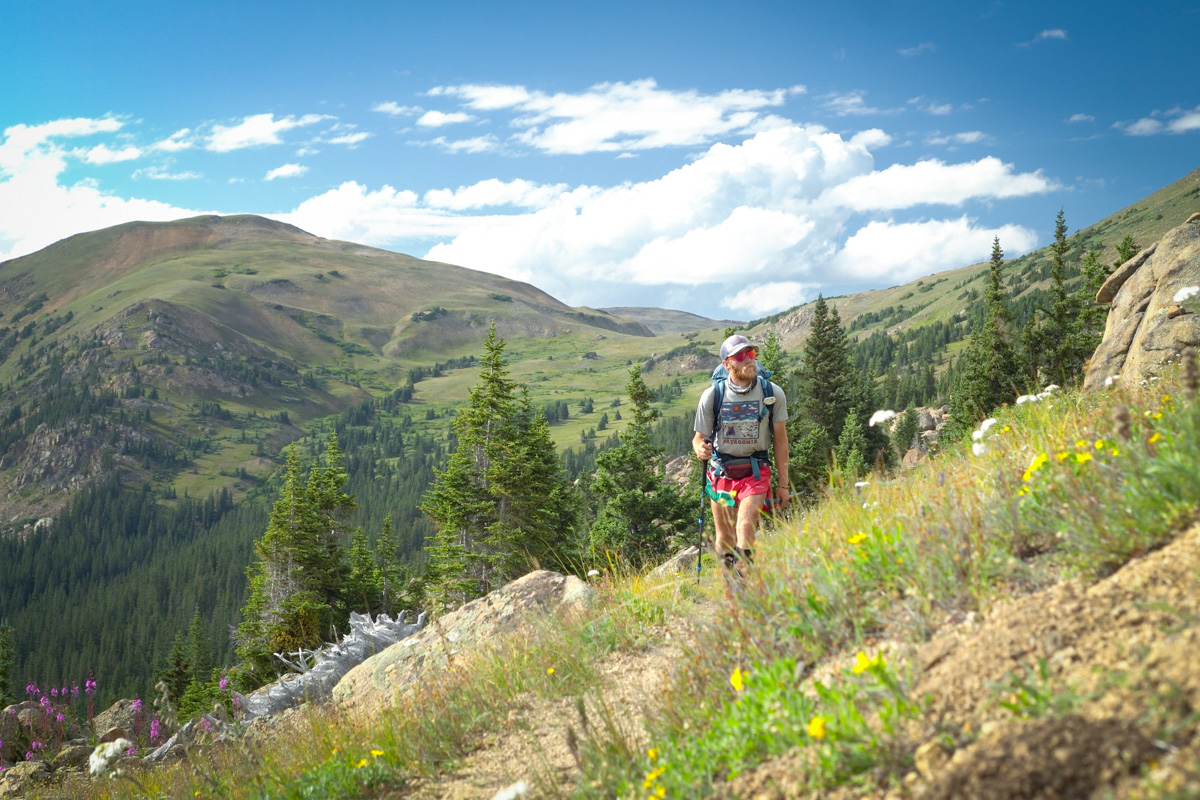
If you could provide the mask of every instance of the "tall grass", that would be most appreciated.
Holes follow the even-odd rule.
[[[650,721],[652,747],[618,775],[604,762],[586,765],[580,797],[707,797],[716,783],[793,747],[802,752],[808,787],[818,790],[858,782],[888,785],[907,770],[914,746],[934,733],[934,721],[921,718],[919,702],[910,696],[902,658],[893,672],[882,651],[899,653],[945,621],[985,611],[998,601],[1073,574],[1087,581],[1107,575],[1132,558],[1161,546],[1196,519],[1200,495],[1200,414],[1177,373],[1142,386],[1119,385],[1103,393],[1063,392],[1001,410],[985,431],[902,476],[878,476],[858,488],[835,488],[824,503],[795,517],[762,541],[759,567],[726,608],[720,623],[706,632],[675,679],[661,712]],[[827,656],[857,651],[858,670],[809,681],[813,665]],[[585,775],[604,773],[604,787]],[[832,741],[842,761],[830,762]]]

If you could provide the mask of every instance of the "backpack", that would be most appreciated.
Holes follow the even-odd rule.
[[[755,479],[759,479],[759,465],[770,460],[768,451],[759,451],[748,457],[739,457],[723,456],[714,449],[712,459],[717,476],[725,474],[731,466],[749,463]],[[725,389],[729,374],[723,363],[719,363],[714,369],[711,376],[714,402],[713,415],[713,427],[711,438],[715,441],[716,433],[720,426],[720,412],[722,408]],[[770,380],[771,371],[756,363],[757,371],[757,379],[762,389],[764,410],[759,418],[760,423],[763,417],[769,417],[769,425],[773,426],[773,414],[775,399],[773,395],[773,385]],[[773,427],[770,428],[773,436]]]

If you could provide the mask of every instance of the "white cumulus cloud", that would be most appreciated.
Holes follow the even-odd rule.
[[[214,152],[227,152],[252,147],[282,144],[281,134],[298,127],[308,126],[332,118],[326,115],[308,114],[300,117],[290,116],[277,119],[270,113],[247,116],[240,122],[234,125],[214,125],[208,138],[207,149]]]
[[[303,175],[308,171],[308,167],[300,164],[292,163],[288,163],[267,172],[264,180],[271,181],[280,178],[298,177]]]
[[[460,186],[456,190],[444,189],[432,190],[426,193],[423,199],[428,206],[459,211],[493,206],[544,207],[568,190],[567,184],[544,185],[520,179],[505,182],[494,179],[488,179],[469,186]]]
[[[421,117],[417,119],[416,124],[425,127],[437,127],[450,124],[454,124],[472,121],[475,117],[464,112],[454,112],[448,113],[435,110],[431,110],[424,113]]]
[[[769,91],[733,89],[708,95],[694,90],[681,91],[661,89],[652,78],[628,82],[601,83],[579,93],[547,93],[529,90],[521,86],[491,86],[469,85],[437,87],[427,93],[432,96],[458,98],[471,112],[510,110],[517,115],[512,121],[517,142],[548,153],[579,154],[594,152],[624,152],[663,147],[701,145],[734,132],[743,132],[762,118],[764,109],[782,106],[788,97],[805,92],[803,85]]]
[[[901,209],[926,204],[958,205],[970,199],[983,198],[999,199],[1045,193],[1061,188],[1057,182],[1043,175],[1041,170],[1031,173],[1016,173],[1012,164],[1006,164],[994,157],[986,157],[976,161],[950,165],[934,158],[911,165],[896,164],[884,170],[854,177],[830,190],[825,197],[827,202],[847,206],[859,211]]]
[[[98,165],[122,162],[136,159],[142,156],[141,148],[130,145],[114,150],[102,143],[88,149],[84,155],[84,160],[89,163]]]
[[[723,302],[723,306],[736,313],[743,313],[751,318],[765,315],[783,308],[787,308],[805,303],[814,296],[816,287],[811,285],[792,281],[783,281],[755,285],[740,290]]]
[[[893,283],[904,283],[926,275],[983,261],[990,253],[993,239],[998,236],[1006,253],[1012,255],[1027,252],[1037,244],[1037,233],[1018,225],[1008,225],[997,228],[980,227],[965,215],[957,219],[910,222],[872,221],[852,235],[832,261],[832,266],[842,280],[857,283],[869,283],[883,280]]]
[[[371,107],[372,111],[383,113],[393,116],[409,116],[421,113],[422,109],[418,107],[401,105],[393,101],[387,101],[378,103]]]

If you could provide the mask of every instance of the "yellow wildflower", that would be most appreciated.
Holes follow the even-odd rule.
[[[367,766],[368,762],[366,758],[364,757],[357,763],[355,765],[356,768],[363,768]]]
[[[1119,452],[1119,448],[1114,447],[1110,452],[1111,455],[1115,457],[1119,456],[1120,450]]]
[[[547,669],[547,674],[552,676],[555,672],[555,668],[551,667]]]
[[[739,692],[743,691],[744,686],[743,673],[739,668],[735,668],[729,679],[732,686],[735,690]]]
[[[1157,420],[1161,419],[1163,415],[1162,412],[1157,412],[1152,415],[1153,419]]]
[[[648,756],[650,760],[654,760],[658,758],[659,752],[658,748],[650,748],[648,751]]]
[[[1092,460],[1092,454],[1085,452],[1083,453],[1079,453],[1075,455],[1075,459],[1077,463],[1082,464]]]
[[[1078,439],[1075,444],[1077,448],[1086,448],[1088,443],[1081,439]]]
[[[372,749],[370,752],[370,755],[375,758],[384,755],[384,751],[376,749]]]
[[[848,542],[852,545],[858,545],[867,538],[866,534],[859,532],[849,537]]]
[[[1160,432],[1157,431],[1151,435],[1148,440],[1148,443],[1151,444],[1157,443],[1162,438]]]
[[[872,659],[864,652],[860,651],[856,654],[856,662],[852,669],[855,674],[860,674],[883,661],[881,654]]]
[[[1169,400],[1171,399],[1169,394],[1165,394],[1162,398],[1161,402],[1163,403],[1161,404],[1166,404],[1171,401]]]
[[[654,795],[658,798],[665,798],[666,794],[665,787],[659,785],[655,790]]]
[[[644,789],[649,790],[657,780],[665,771],[665,766],[660,766],[647,774],[643,786]]]
[[[1056,454],[1056,458],[1060,463],[1064,461],[1070,457],[1072,454],[1066,451],[1063,451]]]
[[[1094,446],[1096,450],[1100,450],[1105,449],[1106,443],[1103,439],[1099,439],[1095,441]]]
[[[1023,474],[1023,480],[1028,482],[1032,476],[1047,462],[1048,456],[1044,451],[1036,455],[1029,466]]]
[[[1011,428],[1007,425],[1006,425],[1001,429],[1000,433],[1005,433],[1010,432]]]
[[[826,721],[824,717],[818,716],[814,716],[810,721],[807,728],[809,735],[815,738],[820,739],[824,738],[826,734]]]

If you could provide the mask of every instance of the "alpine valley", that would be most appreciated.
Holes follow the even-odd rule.
[[[479,374],[473,366],[490,327],[504,340],[512,376],[545,414],[569,475],[583,475],[624,427],[619,415],[630,364],[639,364],[663,414],[657,438],[670,456],[686,452],[691,413],[725,330],[732,326],[760,341],[773,331],[793,365],[813,319],[811,303],[746,324],[660,309],[570,307],[528,283],[351,243],[322,239],[289,225],[256,216],[207,216],[166,223],[133,223],[75,236],[0,266],[0,619],[13,625],[17,676],[57,686],[96,675],[102,702],[147,692],[175,640],[198,614],[218,665],[232,661],[231,633],[246,598],[246,568],[266,524],[287,444],[313,458],[336,431],[357,506],[350,523],[375,539],[390,514],[402,558],[418,563],[429,526],[417,505],[453,445],[452,418]],[[974,311],[988,275],[984,252],[979,263],[891,288],[828,299],[855,340],[855,362],[874,376],[886,395],[933,407],[945,403],[956,356],[980,315]],[[1200,207],[1199,170],[1071,236],[1068,262],[1077,277],[1082,254],[1098,249],[1111,269],[1122,243],[1150,244]],[[1050,256],[1039,250],[1005,263],[1017,326],[1045,301]]]

